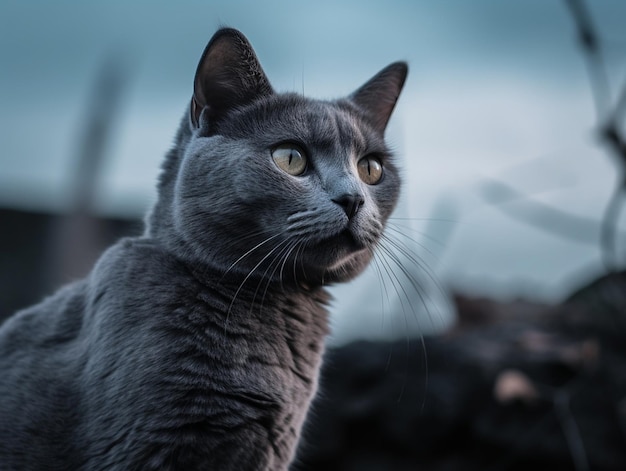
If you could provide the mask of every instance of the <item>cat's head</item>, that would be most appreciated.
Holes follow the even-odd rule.
[[[279,94],[273,90],[251,46],[241,33],[230,28],[217,31],[206,48],[197,69],[189,115],[184,119],[175,147],[165,163],[159,190],[159,202],[151,217],[151,230],[168,240],[171,248],[186,258],[216,265],[234,276],[247,276],[313,285],[350,279],[362,271],[370,260],[398,197],[400,178],[391,154],[384,141],[384,131],[408,72],[405,63],[392,63],[348,97],[333,101],[314,100],[295,94]]]

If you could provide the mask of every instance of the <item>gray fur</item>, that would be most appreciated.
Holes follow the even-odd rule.
[[[200,61],[191,105],[164,164],[157,201],[141,237],[123,239],[103,254],[90,275],[9,319],[0,329],[0,468],[4,470],[209,470],[285,470],[291,461],[306,413],[316,388],[327,324],[325,284],[348,280],[359,274],[370,260],[398,196],[399,176],[383,138],[384,128],[405,80],[406,64],[394,63],[348,98],[335,101],[316,101],[293,94],[275,94],[246,39],[238,31],[226,29],[217,32]],[[284,142],[298,143],[307,153],[310,165],[302,176],[291,176],[279,169],[270,157],[273,147]],[[382,159],[385,175],[380,184],[368,186],[357,177],[356,161],[369,153]],[[364,202],[351,220],[337,200],[343,195],[358,194]]]

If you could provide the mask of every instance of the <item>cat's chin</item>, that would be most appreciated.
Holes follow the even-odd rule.
[[[371,259],[373,251],[366,242],[355,236],[350,230],[346,229],[334,237],[325,240],[315,245],[311,251],[310,256],[306,263],[307,278],[315,280],[320,284],[327,284],[351,280],[363,271]]]
[[[355,253],[366,249],[366,243],[361,239],[355,236],[353,232],[348,227],[336,236],[326,242],[340,251],[345,251],[348,253]]]

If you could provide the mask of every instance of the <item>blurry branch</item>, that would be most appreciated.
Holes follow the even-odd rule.
[[[570,214],[537,201],[532,200],[522,193],[503,183],[492,180],[481,183],[480,190],[484,198],[494,206],[502,208],[503,204],[515,202],[518,204],[507,206],[505,213],[526,223],[577,243],[588,244],[597,244],[599,221]]]
[[[603,120],[606,115],[610,100],[610,88],[599,38],[595,31],[590,14],[583,0],[565,0],[568,6],[576,24],[580,45],[586,55],[587,63],[598,121]]]
[[[128,77],[127,64],[119,54],[111,53],[102,64],[96,79],[93,90],[88,102],[80,134],[74,178],[73,211],[89,213],[93,210],[96,189],[99,173],[106,156],[106,149],[112,133],[112,127],[118,115],[122,97],[122,92],[125,87]]]
[[[97,184],[106,155],[107,145],[110,141],[114,124],[119,114],[124,90],[128,81],[128,60],[118,51],[106,57],[99,69],[95,82],[83,113],[77,138],[77,150],[73,161],[74,165],[70,180],[71,198],[69,212],[54,229],[50,248],[52,261],[52,269],[49,275],[51,284],[55,285],[68,279],[84,275],[89,269],[101,250],[103,229],[100,222],[93,215]]]
[[[563,388],[555,393],[553,399],[554,409],[562,429],[576,471],[587,471],[590,469],[588,457],[580,431],[570,407],[571,392]]]
[[[624,113],[626,110],[626,81],[623,86],[619,97],[613,113],[612,120],[615,123],[620,122],[624,117]]]
[[[621,174],[613,194],[608,203],[604,214],[600,237],[603,253],[604,262],[608,270],[612,271],[616,269],[617,258],[616,247],[616,240],[617,222],[623,200],[626,195],[626,143],[618,123],[623,117],[626,107],[626,82],[622,88],[621,93],[615,103],[611,108],[611,92],[599,36],[596,32],[591,16],[583,0],[565,0],[573,18],[576,26],[581,47],[586,59],[596,111],[600,137],[612,153],[616,156]]]

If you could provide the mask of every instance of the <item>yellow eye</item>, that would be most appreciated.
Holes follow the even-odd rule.
[[[293,144],[281,144],[272,151],[272,157],[277,166],[282,170],[291,175],[296,176],[300,175],[305,171],[307,163],[306,157],[304,153],[300,148]]]
[[[367,184],[374,185],[378,183],[381,179],[383,175],[383,169],[382,165],[380,161],[377,157],[371,156],[366,156],[359,160],[358,165],[357,163],[359,177]]]

